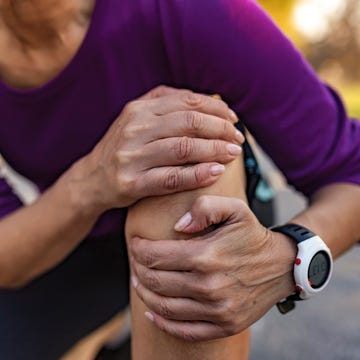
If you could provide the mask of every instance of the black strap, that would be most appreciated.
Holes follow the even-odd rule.
[[[273,231],[282,233],[292,238],[298,243],[300,243],[312,237],[317,236],[308,229],[300,225],[291,223],[280,226],[277,226],[270,229]],[[295,301],[301,301],[300,295],[301,294],[297,291],[285,299],[281,301],[276,304],[278,309],[280,313],[285,314],[295,308]]]
[[[282,233],[290,237],[296,241],[298,243],[300,243],[312,237],[317,236],[315,234],[308,229],[300,225],[296,224],[293,224],[289,223],[291,224],[286,224],[281,226],[277,226],[270,229],[273,231]]]

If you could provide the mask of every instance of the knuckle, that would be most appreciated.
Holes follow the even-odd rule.
[[[128,193],[132,191],[136,188],[137,180],[133,175],[131,171],[124,171],[124,169],[128,168],[131,163],[133,162],[134,156],[133,152],[124,150],[118,150],[115,154],[115,159],[117,171],[116,180],[117,183],[121,189],[122,192],[126,192]]]
[[[223,134],[231,134],[231,136],[234,132],[234,126],[227,121],[226,120],[222,120],[222,130]]]
[[[224,149],[224,143],[218,140],[214,140],[212,141],[211,142],[211,150],[214,155],[218,155],[227,154],[226,150],[225,152]]]
[[[213,300],[218,298],[219,292],[220,288],[221,290],[221,285],[217,279],[213,277],[210,277],[207,281],[206,285],[208,290],[208,297]]]
[[[195,258],[195,268],[198,272],[207,274],[209,276],[213,274],[221,268],[221,260],[219,256],[218,251],[214,247],[209,244],[206,245],[204,244],[198,254]]]
[[[186,113],[185,111],[185,116],[187,128],[193,131],[194,132],[196,132],[202,129],[204,124],[203,117],[199,112],[193,111],[187,111]]]
[[[155,253],[151,250],[148,250],[143,256],[143,265],[149,268],[150,268],[154,267],[155,263],[155,259],[156,257]]]
[[[136,117],[140,109],[140,104],[142,104],[142,101],[140,100],[135,100],[128,102],[125,106],[123,111],[128,118],[131,118]]]
[[[234,315],[231,309],[231,312],[229,308],[228,300],[224,300],[219,306],[218,302],[217,305],[213,310],[213,315],[214,319],[217,323],[225,325],[229,328],[231,328],[233,324]],[[236,313],[235,316],[236,318]]]
[[[198,337],[191,331],[188,329],[185,329],[181,330],[179,335],[184,341],[189,342],[194,342],[198,341]]]
[[[228,113],[229,111],[229,105],[222,99],[216,99],[212,98],[213,101],[215,101],[218,108],[225,113]]]
[[[196,109],[204,105],[206,97],[202,95],[191,92],[187,92],[182,95],[182,97],[184,102],[187,107],[191,109]]]
[[[196,184],[200,184],[199,185],[205,182],[208,179],[208,175],[207,171],[206,173],[204,172],[202,167],[196,166],[198,167],[193,167],[194,172],[194,176]]]
[[[155,97],[159,97],[166,93],[168,91],[169,87],[165,85],[158,85],[158,86],[154,88],[154,89],[150,91],[150,94]]]
[[[169,307],[168,301],[165,299],[161,299],[158,304],[158,309],[159,315],[163,317],[168,319],[172,317],[172,312]]]
[[[253,214],[248,205],[244,200],[240,199],[236,199],[236,200],[234,203],[234,205],[238,214],[240,214],[243,219],[247,221],[253,219]]]
[[[174,147],[174,152],[177,159],[177,160],[182,161],[186,160],[190,157],[193,152],[194,148],[192,139],[187,137],[183,137],[178,139]]]
[[[139,123],[135,124],[136,123],[130,123],[125,126],[122,131],[122,137],[126,140],[131,140],[136,139],[140,136],[138,135],[141,134],[145,132],[152,127],[148,124],[143,123]]]
[[[236,205],[240,211],[241,210],[244,211],[244,210],[248,210],[249,208],[247,204],[244,200],[240,199],[236,199]]]
[[[121,149],[122,150],[117,150],[115,154],[116,160],[119,166],[122,168],[127,165],[132,163],[134,155],[132,151],[129,151]]]
[[[168,191],[173,191],[177,190],[182,186],[184,181],[182,173],[177,169],[170,169],[164,178],[163,183],[163,188]]]
[[[222,288],[216,279],[215,281],[212,277],[208,277],[206,280],[201,282],[202,283],[198,285],[198,292],[201,297],[205,300],[212,302],[213,301],[219,301],[219,297],[222,295],[218,291]]]
[[[222,306],[219,305],[219,303],[215,303],[217,304],[213,304],[212,311],[213,320],[220,324],[220,323],[224,323],[223,318],[224,320],[224,314]]]
[[[207,210],[209,206],[210,201],[208,196],[206,195],[202,195],[198,197],[195,202],[195,207],[199,209],[200,211]]]
[[[195,257],[194,264],[194,270],[200,273],[208,273],[212,267],[208,260],[210,260],[206,252],[204,252],[199,254]]]
[[[211,301],[212,300],[211,295],[211,291],[209,291],[209,289],[206,284],[206,282],[202,282],[197,285],[196,290],[197,293],[200,298],[207,301]]]
[[[158,278],[155,274],[154,271],[149,270],[145,272],[144,276],[144,280],[146,285],[150,290],[154,291],[158,291],[158,290],[160,286],[160,282]]]
[[[223,330],[225,336],[227,337],[232,336],[237,333],[239,332],[241,332],[236,330],[237,327],[234,321],[229,322],[231,323],[227,323],[222,326],[222,330]]]
[[[122,193],[129,194],[134,193],[137,186],[137,180],[130,175],[122,174],[124,173],[119,173],[117,176],[117,184],[118,188],[121,192]]]
[[[236,305],[234,300],[232,299],[228,299],[223,302],[222,309],[222,322],[226,324],[230,327],[234,327],[235,325],[235,320],[238,316],[237,312],[236,311]]]

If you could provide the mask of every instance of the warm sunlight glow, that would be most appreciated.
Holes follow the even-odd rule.
[[[295,25],[300,32],[311,41],[319,41],[325,37],[331,25],[331,21],[341,15],[344,9],[345,1],[343,0],[300,0],[294,11],[294,19]]]

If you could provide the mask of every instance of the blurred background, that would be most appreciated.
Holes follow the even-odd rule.
[[[269,12],[276,22],[304,54],[324,81],[338,89],[343,95],[351,115],[355,116],[360,118],[360,0],[259,0],[258,2]]]
[[[295,310],[283,316],[274,308],[252,327],[252,347],[250,360],[301,360],[306,359],[329,360],[360,360],[360,246],[355,246],[352,250],[336,261],[333,277],[328,287],[319,295],[310,300],[299,303]],[[353,117],[360,119],[360,0],[258,0],[282,29],[292,40],[312,65],[322,79],[336,89],[342,96],[345,101],[348,112]],[[279,224],[287,221],[306,206],[306,199],[289,187],[285,180],[272,163],[257,147],[256,152],[262,169],[274,192],[275,223]]]
[[[332,281],[324,292],[310,300],[299,303],[294,311],[286,315],[281,315],[275,307],[262,319],[253,326],[251,360],[303,360],[307,359],[328,360],[360,360],[360,246],[357,246],[336,262]],[[360,119],[360,0],[258,0],[307,58],[323,80],[338,90],[343,97],[350,115]],[[287,185],[285,180],[261,149],[256,149],[260,164],[271,187],[274,196],[275,212],[275,223],[284,223],[306,206],[306,200]],[[24,179],[6,169],[9,178],[25,203],[30,203],[37,195],[37,190]],[[270,198],[273,194],[265,193],[265,198]]]

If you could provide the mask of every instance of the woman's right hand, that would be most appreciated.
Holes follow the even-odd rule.
[[[244,141],[244,137],[233,125],[237,120],[236,116],[223,101],[216,98],[187,91],[162,86],[154,89],[140,98],[127,104],[104,136],[89,155],[82,159],[82,173],[88,181],[93,181],[96,206],[104,211],[116,207],[126,207],[145,197],[168,194],[207,186],[215,182],[224,171],[223,165],[235,159],[241,152],[240,144]]]

